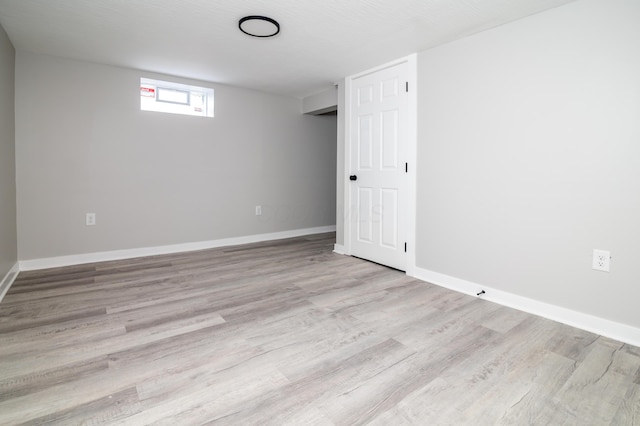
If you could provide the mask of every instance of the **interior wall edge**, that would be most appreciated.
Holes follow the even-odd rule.
[[[129,259],[139,257],[178,253],[245,244],[283,239],[336,231],[336,225],[325,226],[285,231],[228,238],[206,241],[161,246],[90,253],[19,261],[20,271],[28,271],[76,265],[117,260]]]
[[[499,290],[477,283],[417,267],[411,276],[418,279],[458,292],[476,297],[479,292],[485,291],[480,297],[485,300],[555,321],[629,344],[640,347],[640,329],[629,325],[551,304]]]

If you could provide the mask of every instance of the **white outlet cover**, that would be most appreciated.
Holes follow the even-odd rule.
[[[599,271],[608,272],[610,271],[610,261],[611,257],[609,251],[594,249],[593,251],[593,255],[592,268]]]
[[[94,213],[87,213],[86,216],[86,225],[89,226],[94,226],[96,223],[96,214]]]

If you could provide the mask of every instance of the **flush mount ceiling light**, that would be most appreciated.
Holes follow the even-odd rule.
[[[275,20],[264,16],[254,15],[252,16],[246,16],[239,20],[239,29],[246,34],[255,37],[266,38],[276,36],[280,31],[280,24]]]

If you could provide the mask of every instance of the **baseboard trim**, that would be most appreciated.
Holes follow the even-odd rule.
[[[334,244],[334,248],[333,252],[339,254],[344,255],[346,254],[346,250],[344,246],[340,244]]]
[[[452,290],[477,297],[477,293],[484,289],[485,293],[481,297],[486,300],[552,320],[636,346],[640,346],[640,329],[624,324],[554,305],[488,287],[483,285],[421,268],[416,268],[412,277]]]
[[[0,302],[1,302],[11,286],[14,282],[18,275],[20,271],[18,262],[16,262],[13,267],[9,270],[3,279],[0,283]]]
[[[331,226],[325,226],[245,236],[198,242],[132,249],[128,249],[84,254],[37,259],[27,260],[20,260],[19,265],[21,271],[27,271],[107,261],[128,259],[132,258],[185,252],[260,242],[289,238],[336,231],[336,225]]]

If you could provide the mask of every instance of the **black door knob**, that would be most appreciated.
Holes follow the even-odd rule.
[[[349,179],[352,181],[356,181],[357,180],[357,176],[355,175],[350,175]]]

